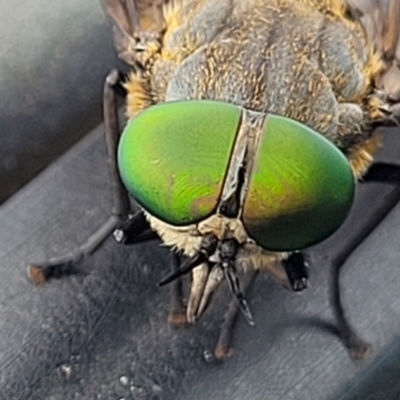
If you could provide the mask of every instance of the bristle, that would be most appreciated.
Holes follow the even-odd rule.
[[[145,78],[141,77],[134,73],[131,73],[127,81],[124,85],[124,87],[127,91],[127,106],[126,113],[129,118],[135,115],[139,112],[153,103],[150,93],[150,84]]]
[[[347,157],[353,172],[356,178],[360,178],[366,171],[371,164],[373,160],[373,155],[379,148],[381,144],[380,136],[376,134],[356,146],[348,152]]]
[[[182,22],[179,17],[179,13],[183,6],[183,4],[182,0],[172,0],[169,2],[164,4],[163,9],[163,13],[164,19],[166,26],[166,31],[172,31],[179,27]]]
[[[342,0],[299,0],[303,3],[311,6],[326,15],[330,15],[338,19],[346,19],[346,8]]]
[[[367,102],[367,106],[368,114],[371,119],[381,119],[385,117],[386,115],[384,111],[386,104],[380,98],[376,96],[373,96],[369,98]]]
[[[321,1],[321,3],[325,3],[327,8],[331,13],[339,18],[344,19],[346,16],[346,8],[342,0],[323,0],[325,1]]]
[[[378,75],[382,72],[385,67],[385,63],[383,62],[381,54],[373,50],[372,45],[370,45],[369,48],[368,61],[365,66],[363,71],[364,75],[368,80],[368,84],[371,84]]]
[[[185,6],[185,0],[173,0],[163,6],[163,13],[165,24],[165,32],[163,38],[163,44],[168,43],[171,34],[185,22],[183,21],[190,18],[185,11],[185,15],[182,11]],[[185,38],[178,48],[174,49],[162,47],[161,58],[165,60],[173,61],[178,64],[198,47],[197,42],[190,34],[184,34]],[[188,12],[192,15],[202,5],[202,1],[194,3]]]

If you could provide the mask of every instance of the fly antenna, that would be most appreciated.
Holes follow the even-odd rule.
[[[181,265],[178,269],[167,276],[161,280],[158,284],[158,286],[162,286],[173,281],[183,275],[186,274],[196,267],[203,263],[208,263],[209,257],[216,251],[218,244],[218,238],[212,234],[204,236],[201,246],[199,250],[194,256],[190,258]]]

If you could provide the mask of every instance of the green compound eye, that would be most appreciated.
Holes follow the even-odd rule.
[[[118,162],[122,181],[133,196],[148,212],[166,222],[175,225],[185,225],[197,222],[211,215],[217,206],[230,156],[237,131],[241,114],[241,109],[231,104],[206,101],[187,101],[166,103],[150,107],[142,112],[129,122],[122,135],[118,151]]]
[[[243,209],[243,222],[250,236],[265,249],[277,251],[286,251],[305,248],[324,240],[340,226],[347,215],[353,201],[355,181],[346,158],[333,144],[308,127],[297,122],[280,116],[268,115],[265,120],[263,132]]]

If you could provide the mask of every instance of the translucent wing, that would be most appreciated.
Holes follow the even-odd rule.
[[[380,52],[384,61],[386,62],[387,67],[382,75],[378,77],[376,83],[379,88],[384,90],[391,101],[400,101],[400,0],[343,0],[348,7],[354,18],[360,21],[364,28],[368,38],[374,46],[376,50]]]
[[[145,63],[151,58],[151,55],[158,51],[161,46],[160,40],[164,26],[162,7],[169,0],[102,0],[104,8],[112,20],[114,33],[114,42],[120,58],[130,65],[137,67],[144,67]]]

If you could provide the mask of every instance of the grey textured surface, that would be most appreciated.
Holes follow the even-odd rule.
[[[200,399],[220,399],[395,400],[400,398],[399,364],[400,352],[400,307],[398,296],[400,281],[398,234],[400,208],[396,207],[346,264],[342,278],[346,309],[353,324],[374,349],[371,359],[360,364],[352,361],[339,340],[324,325],[332,320],[328,299],[330,261],[384,199],[390,189],[384,185],[368,185],[360,188],[356,207],[345,226],[332,238],[317,248],[312,258],[311,287],[299,296],[282,289],[264,275],[259,277],[249,298],[256,321],[254,329],[240,319],[235,335],[233,358],[223,364],[208,364],[203,357],[204,350],[213,350],[229,293],[223,287],[213,305],[196,325],[177,330],[166,323],[169,298],[168,288],[158,288],[154,285],[167,272],[166,257],[169,251],[155,243],[122,248],[110,239],[93,256],[81,263],[86,274],[35,287],[29,284],[25,275],[26,263],[65,253],[83,241],[108,217],[111,199],[102,133],[102,128],[98,128],[0,207],[0,399],[32,400],[99,399]],[[0,198],[4,198],[65,150],[101,118],[101,94],[103,78],[115,61],[110,32],[97,1],[36,2],[0,0],[0,91],[3,99],[0,109]],[[400,152],[399,132],[391,132],[383,159],[398,160]]]
[[[105,22],[105,16],[98,0],[73,0],[61,1],[39,0],[32,1],[26,0],[18,1],[0,0],[0,183],[0,203],[100,122],[102,117],[101,106],[102,86],[105,75],[116,63],[116,58],[112,43],[110,26]]]
[[[167,271],[166,258],[167,250],[154,243],[123,248],[110,240],[82,265],[86,274],[35,287],[28,283],[25,276],[26,263],[66,252],[85,239],[108,215],[111,201],[101,128],[85,139],[0,208],[0,265],[1,273],[0,310],[0,398],[9,399],[233,399],[250,400],[267,399],[347,399],[398,399],[400,395],[399,360],[400,307],[398,296],[400,281],[398,234],[400,208],[396,207],[346,264],[342,278],[346,309],[352,322],[365,339],[374,345],[374,353],[370,360],[359,363],[353,362],[339,340],[323,326],[332,319],[328,299],[330,260],[352,234],[362,226],[369,213],[383,201],[390,188],[371,184],[359,189],[356,206],[346,225],[332,238],[317,248],[312,257],[311,288],[299,295],[286,291],[263,275],[259,277],[249,298],[257,325],[251,329],[241,318],[236,331],[233,358],[224,364],[207,364],[202,353],[213,348],[229,294],[223,289],[211,308],[196,325],[176,330],[167,324],[168,288],[156,288],[155,284]],[[399,151],[398,131],[389,136],[385,159],[395,159]]]

